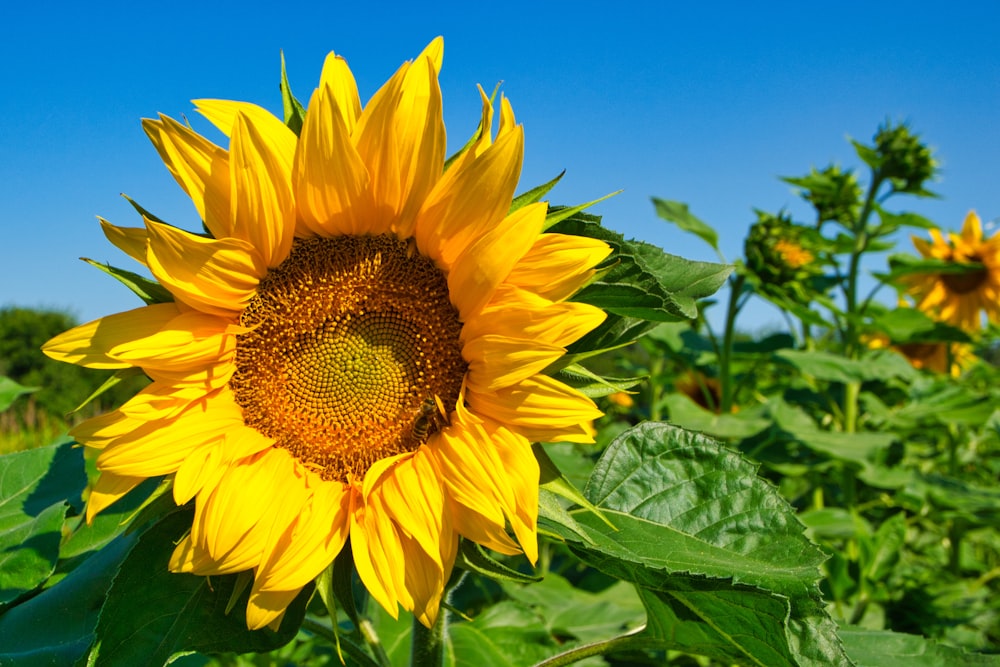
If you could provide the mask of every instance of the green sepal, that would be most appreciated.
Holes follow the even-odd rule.
[[[297,136],[300,135],[305,116],[305,109],[292,93],[288,82],[285,59],[282,50],[281,55],[281,78],[280,85],[283,107],[284,122]]]
[[[550,207],[545,219],[544,229],[548,229],[562,221],[570,218],[582,212],[586,209],[598,203],[606,200],[622,192],[622,190],[618,190],[584,204],[572,207]]]
[[[495,581],[523,584],[535,583],[541,581],[544,577],[532,574],[526,574],[511,568],[491,557],[481,545],[462,538],[455,563],[456,567],[485,576]]]
[[[116,385],[125,380],[132,377],[143,374],[142,368],[132,367],[131,368],[121,369],[117,371],[77,406],[71,412],[71,414],[78,412],[104,393]]]
[[[614,531],[615,527],[608,518],[575,487],[569,479],[562,474],[540,444],[534,443],[531,448],[540,468],[539,487],[564,498],[592,513]]]
[[[160,303],[166,303],[174,301],[173,295],[168,290],[158,283],[133,272],[113,267],[108,264],[104,264],[88,258],[80,258],[85,262],[113,277],[127,287],[148,305]]]
[[[546,183],[535,187],[519,195],[514,198],[507,214],[512,213],[525,206],[540,201],[559,182],[566,172],[564,170],[554,178]]]
[[[253,575],[251,571],[248,570],[237,573],[231,594],[225,608],[224,615],[228,616],[236,606],[242,593],[248,589],[253,584]]]
[[[151,221],[164,224],[168,224],[163,220],[150,212],[124,193],[120,194],[139,214],[144,220],[147,219]]]

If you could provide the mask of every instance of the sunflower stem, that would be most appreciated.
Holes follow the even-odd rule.
[[[428,628],[414,615],[412,625],[411,659],[410,663],[411,667],[441,667],[443,660],[443,644],[444,630],[448,613],[446,609],[441,609],[432,627]]]
[[[740,309],[739,299],[745,282],[744,274],[740,274],[730,283],[730,295],[725,325],[723,341],[719,356],[720,390],[721,395],[719,409],[720,414],[726,414],[730,412],[733,401],[731,362],[736,318]]]

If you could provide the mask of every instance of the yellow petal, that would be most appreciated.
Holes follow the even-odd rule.
[[[291,161],[275,151],[274,147],[241,110],[236,115],[230,149],[231,215],[233,236],[249,242],[260,254],[264,262],[270,267],[275,267],[287,257],[292,244],[295,227],[295,211],[291,188]]]
[[[232,134],[237,115],[241,114],[245,116],[267,144],[269,149],[286,174],[290,174],[298,137],[279,119],[262,107],[247,102],[212,99],[194,100],[196,109],[229,138]]]
[[[73,328],[54,337],[42,346],[42,351],[53,359],[92,368],[117,369],[135,366],[129,359],[112,354],[111,350],[120,345],[126,344],[134,337],[141,339],[153,336],[181,313],[175,303],[168,303],[142,307],[121,313],[110,315]]]
[[[450,268],[458,257],[472,244],[501,221],[509,208],[520,173],[523,155],[523,130],[519,126],[499,139],[479,156],[449,169],[450,178],[440,180],[429,195],[416,220],[415,236],[420,250],[446,268]]]
[[[353,145],[335,91],[328,86],[323,86],[314,93],[307,112],[300,138],[293,171],[293,186],[301,222],[304,227],[299,233],[326,235],[364,233],[373,214],[369,186],[369,174],[364,162]]]
[[[116,226],[104,219],[99,217],[99,221],[106,238],[114,245],[141,264],[146,265],[147,232],[145,228],[129,228]]]
[[[266,272],[266,266],[257,252],[247,242],[233,238],[211,239],[200,237],[167,225],[146,220],[149,239],[148,261],[151,272],[177,299],[202,312],[232,318],[239,314],[254,294],[259,280]]]
[[[168,169],[191,199],[206,226],[216,238],[230,236],[230,217],[228,155],[226,151],[171,118],[161,115],[159,120],[144,119],[142,125]]]
[[[439,476],[430,461],[427,452],[420,448],[410,457],[399,462],[383,479],[376,492],[382,495],[384,505],[402,531],[411,536],[427,555],[441,567],[438,561],[441,538],[443,531],[442,521],[444,502]]]
[[[364,503],[356,502],[351,517],[350,538],[354,563],[360,578],[372,596],[394,618],[398,618],[398,605],[404,586],[403,578],[399,570],[405,556],[400,539],[395,527],[388,517],[379,494],[372,494]]]
[[[358,147],[375,175],[374,188],[381,215],[391,217],[393,229],[402,238],[411,236],[415,216],[443,171],[446,138],[442,112],[441,94],[437,77],[438,68],[425,53],[407,68],[397,91],[390,91],[384,95],[376,94],[363,115],[364,128],[359,128]],[[391,165],[385,172],[375,170],[371,158],[375,163]],[[382,124],[391,134],[379,136],[377,128]]]
[[[91,491],[87,501],[86,514],[86,520],[89,525],[97,514],[121,498],[145,480],[145,477],[128,476],[105,472],[100,475]]]
[[[469,340],[462,348],[463,357],[469,362],[468,386],[483,390],[492,391],[515,384],[538,373],[562,356],[566,350],[562,347],[524,339],[512,339],[504,336],[486,335]]]
[[[588,282],[594,274],[593,268],[612,251],[603,241],[582,237],[550,233],[546,233],[538,237],[533,246],[513,269],[507,279],[508,283],[536,293],[553,301],[560,301],[569,297]]]
[[[216,402],[213,396],[200,403],[194,404],[167,424],[156,421],[149,422],[130,433],[117,438],[103,449],[97,460],[98,469],[113,472],[120,475],[153,477],[175,472],[194,450],[224,436],[225,432],[234,428],[244,428],[241,414],[237,411],[215,408]]]
[[[480,336],[492,334],[512,339],[520,339],[565,347],[595,328],[605,319],[606,315],[601,309],[585,304],[573,302],[552,302],[531,292],[504,284],[498,289],[490,303],[476,316],[465,322],[460,339],[465,342]]]
[[[574,389],[544,375],[538,375],[506,388],[493,392],[481,391],[470,385],[467,394],[467,399],[473,412],[483,415],[508,426],[513,430],[536,442],[593,442],[591,422],[602,414],[590,399]]]
[[[505,280],[522,257],[532,246],[540,233],[544,224],[547,207],[546,203],[536,203],[522,208],[505,218],[495,227],[489,230],[458,257],[448,275],[449,293],[460,314],[463,321],[470,320],[491,299],[498,285]]]
[[[288,606],[294,601],[301,589],[287,591],[266,591],[252,590],[246,613],[248,629],[257,630],[268,627],[275,631]]]
[[[255,590],[268,591],[299,589],[315,578],[330,565],[342,548],[348,536],[351,493],[340,482],[320,482],[314,489],[310,500],[301,510],[291,530],[265,547],[266,557],[259,568],[255,580]]]
[[[357,85],[352,73],[344,58],[331,52],[326,56],[320,79],[320,88],[328,88],[341,113],[348,136],[352,135],[362,111]]]

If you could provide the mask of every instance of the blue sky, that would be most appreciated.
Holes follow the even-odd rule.
[[[194,209],[166,171],[140,128],[141,117],[187,115],[200,131],[209,128],[191,109],[190,99],[209,97],[250,100],[280,113],[279,52],[284,50],[293,91],[305,101],[316,84],[325,53],[333,49],[347,58],[366,100],[404,60],[412,58],[438,33],[446,38],[441,80],[450,145],[458,147],[478,121],[477,82],[489,91],[499,80],[527,134],[523,190],[567,170],[551,201],[574,205],[622,188],[625,192],[594,208],[609,227],[691,259],[715,259],[703,243],[656,219],[650,196],[688,201],[693,212],[720,229],[722,250],[729,259],[738,258],[754,208],[808,215],[791,188],[777,179],[831,163],[858,166],[847,138],[867,141],[885,119],[905,120],[933,146],[942,165],[937,200],[901,200],[900,205],[956,230],[970,208],[989,221],[1000,218],[1000,107],[1000,2],[954,2],[947,5],[892,2],[765,3],[586,2],[490,3],[380,3],[377,10],[334,1],[281,9],[277,3],[45,3],[18,3],[1,10],[0,183],[4,218],[0,270],[0,304],[67,309],[82,321],[140,305],[126,289],[76,258],[86,256],[134,270],[135,264],[104,240],[95,216],[133,227],[140,221],[118,194],[124,192],[174,225],[198,227]],[[780,323],[777,314],[760,307],[744,320],[750,328]]]

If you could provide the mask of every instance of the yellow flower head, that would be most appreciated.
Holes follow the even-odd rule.
[[[982,267],[959,273],[942,272],[917,274],[903,278],[907,294],[914,299],[917,308],[966,331],[979,331],[982,327],[982,312],[991,321],[1000,323],[1000,233],[984,240],[980,220],[975,212],[970,212],[965,219],[961,234],[950,233],[946,240],[937,229],[930,230],[931,242],[914,237],[912,242],[923,257],[959,264],[976,264]]]
[[[230,138],[226,150],[166,116],[142,124],[167,167],[193,201],[210,236],[194,234],[148,218],[143,229],[103,225],[109,240],[144,265],[175,299],[103,318],[59,335],[44,347],[50,357],[94,368],[141,368],[153,383],[118,410],[80,424],[72,435],[97,450],[100,475],[87,506],[88,520],[148,477],[171,476],[176,503],[195,501],[194,523],[171,557],[172,570],[207,575],[253,571],[254,581],[246,614],[249,627],[276,626],[294,596],[332,562],[348,539],[359,576],[375,598],[394,616],[399,605],[432,624],[462,536],[502,553],[537,558],[537,468],[530,441],[592,441],[591,421],[600,414],[590,399],[541,372],[605,318],[601,309],[565,300],[588,281],[610,248],[597,240],[542,232],[548,206],[539,202],[510,211],[522,161],[523,133],[506,98],[500,100],[498,129],[493,131],[494,107],[481,90],[483,112],[477,137],[445,168],[445,134],[438,78],[444,46],[438,37],[412,62],[404,64],[364,107],[345,60],[329,55],[298,135],[264,109],[245,102],[199,100],[196,108]]]

